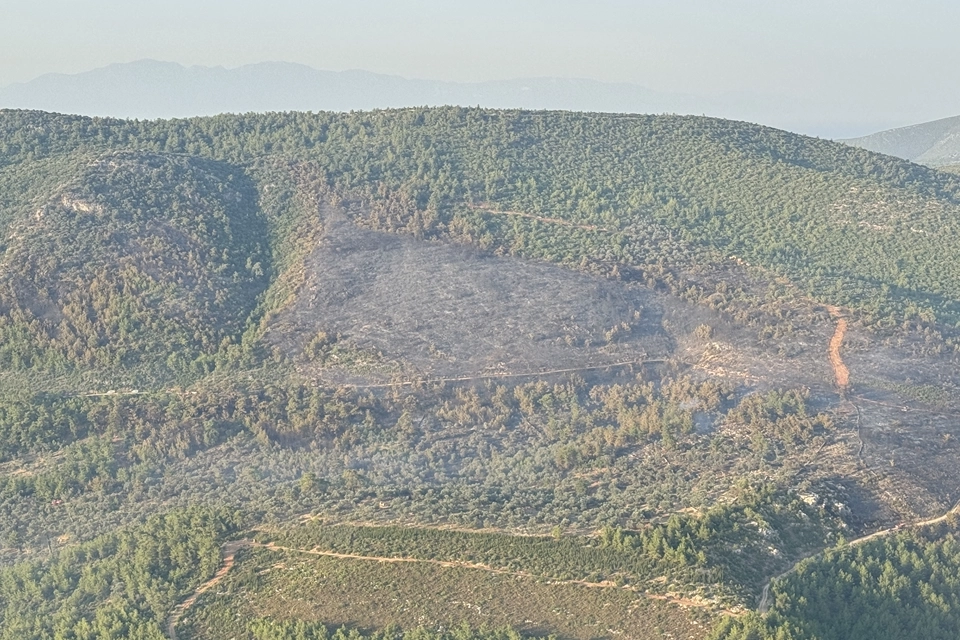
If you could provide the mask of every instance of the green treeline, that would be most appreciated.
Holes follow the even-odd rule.
[[[808,413],[804,391],[771,392],[764,396],[749,396],[729,407],[730,391],[711,382],[695,383],[688,378],[666,379],[658,387],[640,377],[635,382],[587,387],[580,379],[551,385],[542,381],[513,386],[443,387],[414,396],[378,397],[347,388],[327,389],[296,383],[223,382],[198,384],[187,389],[113,395],[69,396],[47,393],[0,397],[0,460],[59,451],[63,456],[53,468],[43,467],[30,474],[0,475],[0,497],[35,495],[45,500],[70,498],[89,491],[111,493],[130,483],[138,486],[153,467],[170,460],[183,459],[221,443],[244,432],[266,445],[298,447],[325,442],[331,448],[342,448],[381,432],[394,431],[402,438],[414,441],[426,420],[438,428],[449,425],[492,433],[504,429],[523,435],[528,425],[536,424],[549,443],[551,463],[564,472],[614,459],[618,452],[640,443],[658,441],[669,448],[694,434],[694,413],[726,414],[724,419],[749,433],[755,454],[765,459],[819,439],[833,427],[827,414]]]
[[[526,637],[512,629],[474,629],[466,625],[447,631],[436,631],[422,628],[404,631],[390,628],[370,633],[344,627],[332,629],[323,624],[300,621],[277,621],[264,618],[251,622],[249,628],[255,640],[522,640]],[[546,636],[547,640],[551,640],[554,636]]]
[[[243,431],[265,442],[292,443],[313,439],[336,438],[364,419],[372,401],[346,391],[332,391],[296,385],[221,385],[139,395],[68,397],[46,394],[0,400],[0,459],[8,459],[28,453],[59,451],[63,453],[55,467],[28,474],[0,476],[0,499],[21,495],[34,495],[44,500],[71,498],[86,492],[114,493],[129,483],[138,486],[156,465],[172,459],[181,459],[216,445]]]
[[[118,152],[99,157],[59,190],[55,197],[9,224],[10,237],[0,263],[5,276],[0,291],[0,365],[11,370],[36,368],[58,371],[152,368],[197,377],[218,368],[248,367],[265,359],[255,342],[258,323],[270,305],[284,302],[266,295],[267,284],[274,282],[279,290],[291,288],[290,277],[280,278],[275,269],[288,270],[312,235],[301,223],[311,204],[285,182],[297,182],[284,167],[266,163],[242,169],[221,162],[181,156]],[[277,189],[261,196],[249,173],[274,182]]]
[[[238,524],[232,515],[200,509],[190,509],[151,517],[144,525],[103,536],[87,543],[59,550],[51,557],[0,569],[0,639],[21,639],[82,640],[103,639],[160,640],[167,637],[161,628],[165,616],[203,580],[212,575],[220,564],[220,542]]]
[[[942,640],[960,637],[960,542],[957,519],[952,517],[937,525],[898,533],[851,547],[840,547],[801,564],[797,570],[772,585],[773,606],[767,616],[752,615],[742,619],[724,621],[713,634],[713,638],[727,640],[880,640],[910,638]]]
[[[469,241],[497,252],[552,260],[655,283],[710,305],[733,294],[676,274],[676,269],[728,269],[738,260],[767,267],[819,299],[856,308],[866,323],[885,328],[920,327],[933,351],[944,348],[941,332],[960,321],[960,270],[943,257],[958,254],[960,182],[955,176],[861,150],[742,123],[695,117],[546,113],[445,108],[342,114],[269,114],[136,122],[11,111],[0,113],[0,181],[10,194],[0,201],[0,220],[15,233],[7,248],[8,292],[0,297],[1,360],[11,367],[127,366],[160,349],[170,370],[202,373],[228,359],[229,345],[251,345],[264,312],[284,301],[296,279],[295,261],[318,226],[315,214],[320,201],[354,201],[362,224],[429,237]],[[593,228],[566,227],[497,213],[507,210],[554,218]],[[87,285],[68,293],[65,283],[79,281]],[[78,263],[77,252],[91,252],[93,259]],[[313,224],[301,222],[312,209]]]
[[[823,441],[833,429],[828,416],[811,411],[802,391],[772,392],[735,401],[728,390],[713,383],[667,378],[655,384],[641,376],[631,382],[589,386],[578,378],[552,384],[541,381],[512,386],[489,384],[472,387],[439,385],[422,389],[416,396],[401,393],[379,396],[349,388],[327,389],[295,382],[210,381],[182,389],[140,393],[79,396],[44,393],[0,397],[0,461],[18,461],[17,472],[0,474],[0,503],[23,514],[0,515],[0,534],[8,549],[35,545],[37,532],[23,517],[39,508],[53,512],[52,501],[106,500],[102,508],[133,496],[158,501],[158,484],[169,467],[186,464],[202,453],[226,445],[228,456],[240,455],[234,447],[262,449],[265,456],[304,460],[304,454],[327,461],[273,495],[291,508],[307,509],[327,501],[356,504],[387,501],[430,522],[453,509],[460,524],[481,527],[493,516],[515,525],[526,524],[532,514],[554,525],[573,522],[590,512],[590,522],[635,527],[680,498],[680,487],[653,467],[639,468],[628,461],[631,452],[650,444],[682,456],[689,471],[725,468],[733,461],[746,471]],[[370,473],[365,458],[397,455],[394,469],[387,477]],[[242,468],[216,480],[255,485],[256,470]],[[697,434],[695,414],[724,426],[722,434]],[[697,564],[698,552],[671,543],[687,566]],[[474,434],[451,447],[450,432]],[[630,467],[630,482],[616,479]],[[91,524],[69,523],[86,532]],[[393,454],[386,443],[400,447]]]
[[[737,558],[736,554],[744,552],[750,545],[760,549],[765,544],[775,543],[795,555],[805,548],[815,548],[822,543],[822,528],[810,526],[821,521],[821,514],[805,505],[794,496],[776,490],[768,485],[754,487],[742,485],[734,503],[715,506],[696,516],[672,514],[667,521],[636,531],[607,526],[601,530],[600,539],[602,546],[619,550],[626,553],[661,559],[674,566],[712,567],[717,580],[727,580],[740,585],[752,585],[761,580],[774,563],[757,556],[750,559]]]
[[[272,361],[270,352],[257,343],[265,315],[285,303],[299,282],[296,266],[320,229],[316,219],[317,202],[325,198],[325,188],[308,170],[280,161],[264,161],[241,167],[207,159],[177,155],[117,151],[101,155],[81,166],[42,200],[8,201],[7,241],[0,259],[3,283],[0,287],[0,366],[14,370],[40,369],[60,373],[87,370],[138,372],[148,385],[168,378],[191,380],[215,370],[244,368]],[[31,179],[45,180],[16,165],[21,181],[27,197]]]

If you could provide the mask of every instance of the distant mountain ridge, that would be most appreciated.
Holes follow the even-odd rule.
[[[283,62],[264,62],[231,69],[220,67],[184,66],[177,63],[145,60],[113,65],[78,74],[48,74],[31,81],[0,88],[0,108],[34,109],[83,115],[149,119],[211,115],[227,112],[314,111],[346,111],[396,107],[448,105],[586,111],[660,113],[700,113],[718,109],[708,98],[658,92],[637,85],[609,83],[586,79],[536,78],[467,83],[414,79],[355,70],[339,72],[318,70],[302,64]]]
[[[930,166],[941,166],[960,163],[960,115],[925,123],[883,131],[862,137],[840,140],[847,144],[873,151],[906,159]]]
[[[890,118],[864,120],[862,115],[830,114],[830,108],[808,96],[738,90],[706,95],[653,90],[639,84],[606,82],[581,78],[536,77],[478,82],[457,82],[409,78],[359,70],[327,71],[291,62],[263,62],[234,68],[193,66],[147,59],[128,63],[119,63],[76,74],[47,74],[27,82],[0,87],[0,108],[37,110],[70,114],[151,120],[252,112],[327,111],[343,112],[405,107],[448,106],[617,113],[702,115],[766,124],[773,127],[830,139],[888,128]]]

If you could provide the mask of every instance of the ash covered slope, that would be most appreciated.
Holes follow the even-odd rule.
[[[293,303],[278,313],[264,339],[294,357],[307,351],[312,340],[333,341],[336,336],[380,353],[391,361],[405,364],[409,372],[444,378],[473,378],[485,375],[522,376],[551,371],[580,371],[666,358],[674,347],[661,327],[660,297],[644,287],[629,287],[620,282],[551,265],[495,255],[469,247],[422,240],[359,227],[330,206],[322,208],[324,232],[318,246],[306,260],[306,278]]]
[[[138,123],[27,112],[0,112],[1,343],[0,410],[0,535],[10,562],[85,551],[75,544],[178,505],[225,506],[243,526],[291,519],[310,511],[343,519],[545,532],[563,522],[556,544],[596,550],[595,530],[610,523],[603,552],[639,560],[657,572],[632,574],[676,611],[708,592],[747,607],[769,579],[850,529],[859,532],[942,514],[957,499],[957,415],[958,178],[867,151],[746,124],[702,118],[523,112],[449,108],[345,114],[272,114]],[[113,570],[108,582],[84,583],[93,559],[62,590],[24,589],[11,577],[5,628],[86,634],[133,611],[153,636],[202,579],[191,551],[163,561],[178,584],[156,580],[153,545],[170,546],[148,531],[137,573],[110,536],[101,541]],[[608,568],[592,564],[565,575],[593,592],[635,597]],[[219,544],[236,530],[225,525],[206,528],[199,545],[212,576]],[[211,611],[243,629],[208,622],[232,638],[248,628],[224,600],[249,591],[227,589]],[[51,585],[64,566],[52,560],[10,570]],[[630,362],[607,378],[548,369]],[[655,633],[674,638],[699,622],[682,615]],[[264,581],[275,603],[274,573],[234,573]],[[461,547],[446,563],[484,560]],[[176,627],[202,620],[206,598]],[[578,602],[563,616],[582,621],[588,609]],[[136,378],[130,371],[153,366],[166,374]],[[372,628],[397,620],[348,617]],[[497,550],[497,563],[527,571]]]
[[[884,326],[914,319],[951,326],[960,320],[960,262],[949,258],[960,254],[960,179],[885,156],[759,126],[700,117],[644,116],[442,108],[343,114],[267,114],[150,122],[97,119],[22,111],[0,111],[0,180],[6,187],[0,220],[6,221],[8,269],[17,269],[42,255],[46,266],[20,279],[8,277],[9,299],[37,297],[45,302],[7,304],[5,317],[20,349],[36,352],[37,334],[55,341],[61,318],[36,290],[60,290],[42,279],[69,272],[80,290],[90,290],[93,265],[117,275],[145,251],[144,239],[171,214],[202,249],[177,245],[194,271],[173,276],[176,286],[164,290],[172,302],[152,306],[160,313],[185,306],[199,310],[172,313],[172,319],[199,323],[189,337],[137,317],[131,307],[109,322],[101,313],[87,314],[93,325],[137,326],[133,350],[158,339],[187,350],[194,361],[220,352],[225,337],[236,344],[242,327],[256,329],[262,314],[285,307],[301,282],[302,265],[322,227],[318,212],[324,201],[351,199],[361,203],[354,222],[379,231],[402,231],[422,240],[470,243],[495,254],[555,262],[597,273],[624,272],[644,283],[681,270],[691,273],[729,270],[737,261],[766,268],[822,301],[858,309],[866,323]],[[71,210],[111,211],[96,240],[67,224],[52,227],[63,241],[30,240],[38,209],[69,199],[77,175],[92,195]],[[112,348],[111,330],[62,333],[87,340],[84,352]],[[22,260],[17,252],[21,242],[39,242]],[[81,363],[63,343],[58,357]],[[143,228],[112,227],[134,217]],[[120,276],[110,276],[111,288],[123,290]],[[173,242],[167,232],[149,242]],[[692,298],[711,295],[694,287]],[[114,355],[93,360],[116,362]]]

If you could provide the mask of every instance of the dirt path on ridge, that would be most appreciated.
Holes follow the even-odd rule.
[[[165,625],[170,640],[178,640],[175,627],[199,596],[220,582],[229,572],[233,566],[236,552],[243,547],[252,546],[275,550],[330,557],[390,563],[402,563],[407,562],[433,564],[438,566],[477,569],[498,574],[505,574],[528,578],[537,578],[532,574],[499,569],[481,564],[458,561],[446,561],[409,558],[363,556],[315,550],[304,550],[242,540],[225,544],[223,548],[223,565],[212,578],[198,587],[192,595],[175,607],[168,617]],[[828,355],[838,388],[843,396],[849,384],[849,371],[839,354],[849,324],[836,306],[826,306],[832,316],[837,319],[837,324],[828,346]],[[763,614],[769,609],[771,584],[795,571],[801,562],[824,552],[820,551],[799,561],[786,571],[772,578],[764,585],[758,610]],[[489,213],[518,216],[596,231],[608,230],[590,225],[580,225],[561,220],[508,211],[485,211]],[[710,604],[671,595],[651,594],[643,593],[647,597],[685,606],[710,607]],[[575,584],[592,588],[617,586],[611,582],[594,583],[580,580],[557,580],[554,584]],[[893,533],[900,529],[899,525],[849,542],[850,546]],[[960,502],[948,512],[939,517],[909,525],[915,527],[934,524],[943,520],[960,509]],[[378,385],[351,385],[367,387],[408,385],[412,382],[403,382]],[[634,362],[620,363],[583,368],[589,369],[638,363]],[[515,377],[494,375],[456,379],[461,380],[490,377]],[[516,374],[516,376],[539,375],[536,373]],[[622,587],[630,590],[639,591],[634,587]],[[553,372],[539,372],[540,375]]]
[[[909,529],[930,526],[944,521],[952,515],[960,513],[960,501],[947,512],[939,516],[905,525],[901,524],[866,535],[848,542],[847,547],[857,546],[867,542],[889,536],[901,531]],[[800,564],[809,559],[823,555],[827,550],[825,549],[800,560],[786,571],[770,579],[764,586],[758,610],[762,615],[768,611],[771,603],[770,591],[772,583],[785,577],[796,571]]]
[[[240,549],[254,547],[274,551],[325,557],[392,564],[399,563],[409,563],[428,564],[448,568],[458,568],[484,571],[490,573],[544,581],[548,584],[563,585],[574,585],[589,588],[618,588],[633,592],[642,597],[684,607],[715,609],[717,604],[708,600],[689,598],[677,593],[650,593],[640,587],[631,585],[618,585],[612,581],[592,582],[587,580],[565,579],[550,579],[527,572],[499,568],[481,563],[405,557],[370,556],[313,549],[302,549],[283,546],[272,543],[260,543],[247,539],[225,543],[222,548],[223,558],[221,567],[213,577],[202,584],[187,598],[176,606],[167,617],[164,627],[170,640],[178,640],[176,627],[186,613],[196,602],[200,595],[214,587],[223,580],[235,564],[235,555]],[[744,613],[741,608],[722,609],[723,614],[738,616]]]

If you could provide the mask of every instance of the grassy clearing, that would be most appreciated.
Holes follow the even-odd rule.
[[[208,639],[252,638],[247,625],[260,617],[322,621],[332,626],[347,625],[366,630],[382,628],[393,624],[403,628],[449,629],[466,622],[475,627],[499,628],[508,625],[525,634],[542,635],[555,634],[562,638],[705,638],[711,616],[706,610],[642,596],[632,591],[614,587],[600,588],[571,584],[555,584],[530,578],[499,574],[481,570],[420,563],[405,563],[333,558],[257,548],[240,553],[236,567],[215,593],[204,594],[179,627],[181,639]]]

